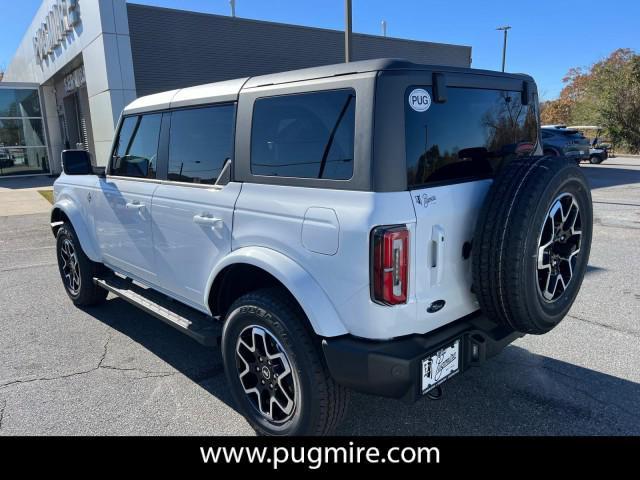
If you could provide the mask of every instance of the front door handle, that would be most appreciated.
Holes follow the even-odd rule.
[[[223,220],[212,216],[202,215],[196,215],[192,218],[195,224],[210,226],[217,229],[221,228],[224,224]]]
[[[129,202],[125,205],[127,209],[140,210],[142,210],[145,206],[145,205],[137,201],[132,201],[134,202]]]

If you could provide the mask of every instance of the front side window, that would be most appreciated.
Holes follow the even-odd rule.
[[[154,179],[156,175],[156,169],[158,145],[162,115],[157,113],[147,115],[126,117],[123,121],[115,147],[110,171],[111,175]]]
[[[168,180],[192,183],[214,184],[222,170],[226,162],[232,156],[235,109],[234,104],[176,111],[172,113],[170,135]]]
[[[336,90],[263,98],[256,100],[254,107],[251,141],[251,172],[255,175],[323,179],[348,180],[353,176],[355,119],[355,92],[351,90]]]
[[[407,100],[405,106],[406,151],[409,189],[434,183],[467,181],[491,177],[503,163],[515,157],[533,155],[538,137],[538,120],[534,102],[522,106],[521,92],[451,87],[447,89],[448,100],[444,103],[431,102],[427,109],[414,109]],[[431,87],[418,87],[425,89],[431,96]],[[409,87],[407,95],[417,87]]]

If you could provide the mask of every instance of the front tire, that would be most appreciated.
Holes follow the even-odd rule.
[[[332,432],[345,415],[348,401],[348,391],[335,382],[329,373],[320,349],[320,342],[309,330],[306,324],[307,320],[300,308],[286,292],[276,288],[268,288],[249,293],[236,300],[229,310],[222,333],[222,353],[226,375],[231,388],[232,395],[240,410],[257,433],[264,435],[326,435]]]
[[[590,158],[590,163],[593,164],[598,164],[602,163],[603,159],[600,155],[591,155]]]
[[[94,284],[93,278],[104,272],[104,266],[90,260],[83,251],[74,229],[70,224],[65,222],[59,229],[56,236],[56,248],[59,271],[67,294],[76,306],[90,306],[104,302],[107,297],[108,292]]]

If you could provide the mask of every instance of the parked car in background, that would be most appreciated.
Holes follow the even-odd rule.
[[[599,126],[570,126],[568,128],[580,131],[584,135],[585,130],[594,132],[594,137],[590,140],[589,159],[590,163],[595,164],[601,163],[609,157],[610,144],[603,142],[602,137],[603,128]]]
[[[545,155],[556,156],[565,156],[573,159],[578,162],[589,160],[590,156],[590,142],[579,130],[568,128],[564,125],[546,125],[541,127],[541,138]]]

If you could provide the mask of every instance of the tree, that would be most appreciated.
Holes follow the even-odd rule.
[[[622,49],[615,52],[606,60],[593,65],[589,93],[593,102],[598,122],[606,129],[613,142],[625,145],[634,152],[640,151],[640,56],[627,49]]]
[[[630,49],[618,49],[608,57],[594,64],[587,69],[571,68],[563,80],[564,86],[558,99],[541,103],[541,118],[543,124],[597,124],[604,127],[607,134],[614,143],[625,146],[630,150],[636,152],[640,151],[640,56]]]

